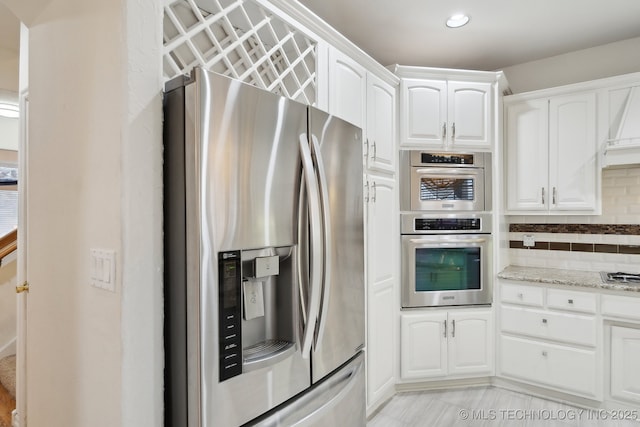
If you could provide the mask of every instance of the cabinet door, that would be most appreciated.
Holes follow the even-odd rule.
[[[401,124],[401,143],[405,145],[431,146],[441,148],[445,146],[447,127],[447,86],[445,81],[416,79],[403,79],[401,83],[401,104],[400,108]]]
[[[567,211],[596,210],[596,172],[597,162],[596,131],[595,127],[596,119],[596,93],[586,93],[551,98],[549,106],[549,150],[551,201],[550,209]]]
[[[548,191],[548,101],[544,99],[511,104],[506,107],[507,123],[507,183],[507,208],[511,211],[548,211],[549,196]]]
[[[447,360],[446,329],[447,315],[446,311],[423,314],[404,314],[401,318],[401,376],[405,379],[417,379],[440,376],[445,376],[447,372]]]
[[[448,88],[448,141],[450,148],[464,147],[479,148],[490,148],[492,141],[492,123],[491,98],[492,85],[488,83],[471,83],[448,81]]]
[[[640,329],[613,326],[611,329],[611,396],[616,399],[640,403]]]
[[[367,345],[367,406],[370,407],[393,394],[395,385],[396,359],[396,336],[397,324],[396,315],[395,280],[389,280],[373,284],[369,287],[368,298]]]
[[[329,81],[330,94],[329,95],[329,113],[348,121],[359,127],[364,128],[366,119],[366,70],[356,62],[346,55],[335,49],[331,48],[329,52],[329,62],[330,66]]]
[[[366,137],[368,142],[367,159],[367,169],[395,173],[395,160],[397,155],[395,142],[396,128],[396,89],[372,74],[367,74],[367,120]]]
[[[478,310],[468,311],[449,311],[448,363],[448,375],[463,375],[490,374],[493,370],[494,360],[493,341],[493,326],[491,310]]]
[[[395,195],[395,179],[374,175],[369,175],[367,180],[368,184],[367,225],[367,270],[369,283],[376,283],[391,279],[396,277],[398,268],[397,246],[399,237],[397,226],[397,199]]]
[[[395,191],[395,180],[388,178],[371,175],[366,177],[369,187],[369,195],[367,205],[367,215],[366,252],[368,300],[367,323],[367,356],[368,360],[367,377],[367,403],[370,407],[389,397],[393,392],[395,384],[397,342],[397,320],[396,315],[399,304],[396,294],[398,263],[397,249],[398,231],[395,225],[398,217],[397,213]]]

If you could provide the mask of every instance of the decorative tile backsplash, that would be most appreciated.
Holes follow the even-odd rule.
[[[603,170],[602,181],[602,215],[594,216],[510,216],[509,237],[509,246],[510,264],[515,265],[538,267],[574,269],[590,271],[623,271],[640,273],[640,166],[621,169],[611,169]],[[532,236],[534,243],[533,247],[525,247],[523,243],[525,235]]]

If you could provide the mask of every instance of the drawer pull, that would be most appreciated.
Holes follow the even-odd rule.
[[[542,321],[543,324],[547,324],[548,321],[546,321],[548,320],[543,318]]]
[[[572,299],[568,299],[568,304],[574,304],[574,300]]]
[[[543,357],[547,357],[548,353],[547,355],[547,351],[542,351],[542,355]]]

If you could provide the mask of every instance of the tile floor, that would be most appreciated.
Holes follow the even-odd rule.
[[[617,413],[595,410],[591,411],[499,388],[487,386],[452,390],[398,393],[367,423],[367,427],[497,427],[508,426],[527,427],[542,426],[565,427],[640,427],[640,422],[635,421],[613,420]],[[618,414],[640,420],[640,408],[637,410]]]

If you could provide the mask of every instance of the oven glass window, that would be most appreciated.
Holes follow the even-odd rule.
[[[415,255],[415,287],[417,292],[481,289],[481,269],[480,265],[481,247],[469,247],[467,248],[417,248]]]
[[[427,201],[458,200],[465,201],[474,201],[474,179],[470,177],[459,178],[453,177],[422,177],[420,180],[420,201]]]

